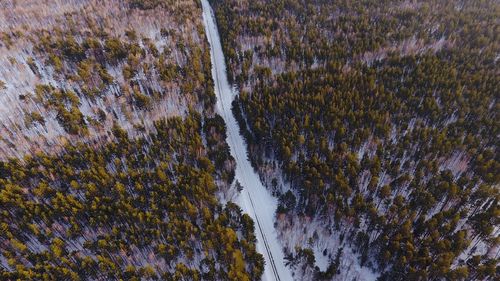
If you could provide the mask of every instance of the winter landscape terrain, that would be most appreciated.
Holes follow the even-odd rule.
[[[204,21],[207,36],[211,47],[212,67],[212,76],[214,80],[215,90],[217,97],[216,107],[225,121],[227,129],[227,139],[231,152],[236,162],[236,172],[235,179],[244,187],[236,200],[241,207],[243,211],[249,214],[256,223],[257,235],[257,246],[259,250],[265,257],[266,264],[264,274],[264,280],[291,280],[293,279],[289,269],[285,268],[283,253],[274,226],[274,215],[277,205],[277,200],[271,196],[270,192],[263,186],[258,175],[253,169],[248,159],[245,142],[241,134],[236,120],[231,110],[234,97],[234,90],[229,84],[227,78],[224,56],[213,12],[207,0],[202,0]]]
[[[499,102],[500,4],[497,0],[349,1],[255,0],[24,0],[0,0],[0,280],[382,280],[498,280],[499,274],[500,107]]]
[[[213,0],[213,5],[226,58],[229,79],[240,91],[233,109],[245,135],[251,161],[266,186],[278,200],[276,227],[290,268],[297,280],[442,280],[495,279],[499,252],[498,203],[499,172],[498,151],[498,57],[500,46],[497,35],[499,6],[497,1],[294,1],[247,1]]]
[[[206,45],[203,35],[198,32],[202,25],[200,11],[195,1],[175,1],[175,5],[168,9],[148,9],[134,3],[139,1],[125,1],[64,0],[60,1],[2,1],[0,5],[1,37],[1,77],[2,85],[0,123],[0,160],[10,156],[21,157],[27,153],[35,153],[39,151],[56,152],[61,144],[82,141],[105,142],[109,137],[106,132],[115,121],[133,135],[141,134],[139,128],[149,131],[154,121],[166,116],[185,115],[190,106],[200,106],[201,86],[189,81],[179,70],[189,69],[199,71],[201,56]],[[55,105],[50,107],[36,89],[41,84],[77,94],[79,101],[78,108],[68,106],[65,111]],[[152,98],[147,110],[142,110],[145,106],[142,94]]]

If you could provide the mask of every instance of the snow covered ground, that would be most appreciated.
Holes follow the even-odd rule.
[[[21,159],[25,156],[43,152],[50,154],[60,152],[66,144],[87,143],[94,145],[103,144],[110,140],[109,130],[115,122],[128,132],[131,138],[154,132],[154,122],[166,117],[187,115],[190,107],[198,108],[202,106],[195,91],[188,94],[181,93],[181,86],[186,83],[180,75],[167,81],[160,77],[156,64],[159,59],[150,49],[149,43],[154,44],[160,54],[167,48],[172,53],[161,58],[162,63],[184,67],[188,64],[189,53],[196,47],[206,44],[202,34],[198,34],[198,27],[201,23],[200,10],[196,1],[180,1],[173,7],[143,10],[133,8],[128,4],[129,0],[56,0],[52,1],[26,0],[1,0],[0,5],[0,78],[0,160],[6,160],[11,157]],[[103,47],[106,41],[100,32],[105,32],[108,36],[120,38],[123,42],[130,42],[125,31],[134,31],[142,55],[138,62],[145,67],[139,67],[131,79],[124,79],[123,68],[128,65],[125,61],[116,64],[103,57],[95,58],[95,52],[88,50],[85,57],[90,61],[99,62],[114,79],[104,88],[99,79],[95,80],[96,69],[92,68],[92,81],[84,81],[78,77],[78,63],[63,56],[59,47],[41,50],[43,37],[57,29],[58,33],[48,37],[55,42],[71,34],[78,44],[89,38],[95,38]],[[37,98],[35,91],[37,85],[49,85],[61,90],[74,92],[80,98],[79,107],[88,128],[88,134],[71,134],[65,130],[54,108],[44,106],[45,102]],[[155,102],[146,110],[135,106],[132,87],[153,98]],[[61,59],[64,67],[56,71],[49,57],[52,53]],[[83,92],[83,86],[90,89],[99,88],[99,95],[93,98]],[[43,118],[43,122],[36,122],[29,117],[36,113]],[[167,36],[162,30],[174,30]],[[181,53],[178,41],[184,42]],[[99,33],[94,27],[97,22],[99,26]]]
[[[228,136],[227,141],[230,147],[231,152],[237,163],[236,172],[236,179],[245,187],[235,202],[247,213],[252,217],[255,222],[256,228],[256,235],[258,240],[257,247],[258,251],[264,255],[266,263],[263,280],[279,280],[284,281],[293,280],[291,272],[284,264],[284,256],[281,245],[278,240],[276,231],[274,227],[274,215],[277,205],[277,201],[268,191],[263,185],[257,174],[253,169],[248,159],[246,151],[246,144],[239,132],[239,127],[231,111],[231,104],[236,93],[228,83],[225,62],[218,31],[212,9],[207,0],[202,0],[203,14],[203,18],[206,32],[211,49],[212,75],[215,81],[215,92],[217,96],[217,102],[216,107],[226,123]]]

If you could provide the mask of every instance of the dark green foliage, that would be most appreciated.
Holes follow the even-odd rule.
[[[233,158],[230,154],[229,146],[225,141],[227,137],[226,128],[224,121],[220,115],[216,114],[213,118],[206,118],[203,126],[203,130],[205,135],[208,149],[208,156],[211,161],[215,164],[216,169],[223,172],[222,178],[229,182],[233,181],[235,174],[233,169],[235,162]]]
[[[26,120],[24,120],[27,127],[29,127],[35,123],[41,124],[41,125],[45,124],[45,120],[41,114],[37,112],[33,112],[26,114],[25,119]]]
[[[57,115],[57,119],[66,132],[70,134],[87,134],[87,125],[84,116],[79,109],[80,100],[74,92],[68,91],[64,91],[45,85],[38,85],[35,90],[36,99],[42,103],[47,108],[56,111]],[[32,121],[42,121],[38,116],[37,118]]]
[[[150,97],[139,92],[135,92],[134,95],[135,103],[139,109],[147,109],[151,107],[152,103],[151,99]]]
[[[162,3],[166,1],[163,0],[128,0],[132,8],[138,8],[144,10],[151,9],[155,8]]]
[[[277,214],[283,213],[287,213],[293,211],[296,205],[296,198],[294,194],[290,191],[288,191],[279,197],[279,203],[277,209]]]
[[[487,188],[500,184],[500,165],[497,136],[500,131],[498,93],[499,80],[497,63],[500,46],[497,35],[500,6],[494,1],[453,1],[431,0],[404,4],[399,1],[237,1],[213,0],[231,80],[242,89],[233,109],[249,145],[249,154],[253,164],[261,168],[276,167],[284,172],[284,178],[297,196],[295,208],[288,208],[288,194],[280,195],[279,213],[333,219],[332,224],[352,228],[353,240],[364,266],[375,262],[383,272],[381,280],[464,278],[475,279],[479,269],[456,260],[480,237],[490,249],[498,243],[491,231],[498,224],[498,189]],[[482,255],[478,262],[485,271],[491,257]],[[458,262],[460,267],[452,270],[452,262]],[[467,225],[458,224],[463,219]]]
[[[77,43],[74,37],[70,35],[63,39],[62,41],[58,42],[60,47],[61,47],[63,55],[67,58],[73,60],[78,60],[76,61],[83,59],[85,56],[85,51],[79,43]]]
[[[126,58],[128,52],[127,52],[126,48],[119,38],[111,38],[106,40],[104,44],[105,50],[109,60],[110,60],[115,62]]]
[[[136,279],[198,280],[203,277],[218,280],[257,280],[263,272],[263,257],[255,251],[254,225],[249,217],[241,214],[240,208],[229,202],[224,209],[216,200],[214,178],[218,178],[219,171],[204,164],[204,146],[201,140],[201,116],[194,114],[184,119],[174,118],[156,123],[156,134],[134,140],[129,139],[126,132],[115,124],[112,130],[116,140],[99,149],[83,144],[66,147],[65,152],[58,156],[39,154],[25,159],[22,165],[17,159],[0,163],[0,218],[2,254],[9,266],[0,270],[0,279],[11,280],[92,280],[102,278],[109,280]],[[202,262],[185,264],[182,260],[191,261],[196,259]]]

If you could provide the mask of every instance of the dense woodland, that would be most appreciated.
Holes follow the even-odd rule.
[[[190,108],[200,111],[212,111],[211,105],[216,98],[206,87],[210,74],[210,58],[201,20],[201,9],[198,1],[152,1],[114,0],[103,3],[95,0],[64,0],[49,5],[33,0],[19,2],[10,0],[0,6],[0,62],[4,66],[0,72],[0,102],[4,107],[0,114],[0,159],[4,160],[9,156],[20,157],[40,151],[54,153],[67,142],[74,143],[83,141],[104,143],[108,141],[106,131],[116,122],[134,137],[153,130],[155,121],[167,116],[186,115]],[[46,91],[47,87],[54,88],[59,91]]]
[[[498,280],[500,155],[498,146],[499,126],[500,5],[497,0],[451,1],[444,0],[394,1],[213,0],[231,81],[241,91],[233,107],[249,146],[249,157],[269,189],[279,200],[275,222],[290,266],[297,280],[363,279],[361,271],[367,268],[384,280]],[[189,0],[61,0],[54,4],[32,0],[18,1],[7,0],[0,5],[0,89],[0,280],[259,280],[265,260],[256,250],[253,220],[232,203],[221,204],[220,198],[233,186],[235,163],[229,153],[223,119],[214,112],[215,97],[210,72],[210,57],[201,22],[200,2]],[[327,259],[327,267],[320,269],[317,262]]]
[[[377,272],[380,280],[491,280],[499,278],[498,263],[500,157],[498,138],[500,131],[499,100],[500,6],[497,1],[307,1],[291,0],[269,1],[262,0],[250,1],[213,0],[231,80],[240,90],[239,99],[233,104],[249,146],[249,155],[271,191],[281,199],[276,223],[297,278],[331,279],[340,278],[348,268],[342,268],[342,247],[353,249],[358,264]],[[321,228],[304,243],[286,240],[293,236],[288,232],[302,221],[320,221]],[[320,249],[329,260],[330,266],[322,271],[315,267],[314,241],[333,239],[341,241],[341,247]]]
[[[229,151],[223,119],[214,112],[215,100],[208,47],[201,22],[201,9],[196,1],[160,1],[112,0],[98,6],[90,0],[75,3],[61,2],[50,12],[19,7],[17,2],[0,4],[1,15],[8,15],[1,22],[0,59],[9,57],[7,70],[0,73],[0,127],[0,280],[259,280],[264,268],[264,257],[256,251],[255,223],[233,203],[220,201],[232,186],[236,164]],[[30,16],[33,11],[33,19],[46,24],[32,25],[23,33],[7,26],[23,24],[21,15]]]
[[[176,117],[157,122],[155,128],[157,132],[146,138],[130,140],[126,132],[117,126],[112,129],[118,140],[98,149],[82,144],[66,147],[65,152],[57,156],[40,154],[20,160],[0,162],[1,244],[2,245],[0,275],[3,280],[238,280],[257,280],[263,271],[263,257],[255,251],[254,223],[248,215],[243,215],[235,204],[229,202],[224,208],[219,204],[215,195],[218,190],[215,179],[229,185],[234,174],[233,160],[227,152],[227,145],[214,145],[207,149],[202,131],[208,132],[212,142],[225,135],[224,126],[217,123],[217,118],[211,119],[202,127],[200,114],[193,113],[184,120]]]

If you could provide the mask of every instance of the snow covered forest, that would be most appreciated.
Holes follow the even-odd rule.
[[[267,187],[279,200],[276,225],[288,264],[294,272],[296,280],[451,280],[498,280],[500,155],[498,145],[500,122],[499,110],[500,6],[498,1],[320,1],[212,0],[224,48],[230,80],[241,92],[233,107],[249,146],[249,154]]]
[[[104,1],[88,0],[20,1],[0,2],[0,280],[260,280],[264,270],[264,257],[257,251],[254,221],[235,204],[221,199],[234,193],[235,161],[226,142],[226,128],[223,120],[216,112],[210,53],[203,26],[201,3],[197,1],[141,0],[120,0]]]
[[[499,280],[500,95],[500,3],[496,0],[332,0],[1,0],[0,5],[0,280],[360,280]]]
[[[0,160],[12,156],[20,157],[38,152],[57,152],[65,143],[85,142],[91,144],[104,143],[112,138],[109,132],[113,123],[117,123],[134,136],[154,130],[153,122],[167,116],[185,116],[191,108],[200,111],[211,106],[214,97],[206,93],[204,84],[210,73],[204,73],[203,65],[209,63],[208,47],[203,32],[201,9],[196,1],[149,1],[134,1],[116,0],[108,1],[84,0],[30,1],[1,1],[0,6],[0,106]]]

